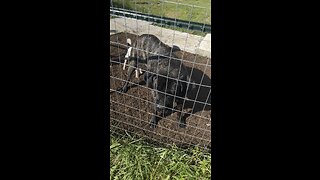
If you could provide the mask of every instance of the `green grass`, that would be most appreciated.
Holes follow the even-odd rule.
[[[160,16],[179,19],[188,21],[204,23],[211,24],[211,0],[169,0],[175,2],[191,5],[200,6],[208,9],[204,9],[196,7],[192,7],[184,5],[179,5],[171,3],[166,2],[162,2],[159,0],[113,0],[112,2],[114,7],[129,9]]]
[[[111,134],[110,141],[110,179],[114,180],[118,179],[131,180],[142,179],[151,180],[160,179],[166,180],[177,179],[181,180],[186,179],[211,179],[211,154],[202,152],[197,148],[191,149],[187,152],[175,147],[165,148],[156,147],[146,143],[141,140],[134,140],[133,138],[125,137],[117,137]]]

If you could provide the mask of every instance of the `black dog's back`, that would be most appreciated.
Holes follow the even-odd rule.
[[[171,51],[172,48],[165,44],[158,38],[155,36],[151,34],[143,34],[136,39],[132,46],[134,49],[132,52],[131,56],[134,57],[144,59],[152,59],[153,57],[157,57],[158,55],[163,56],[169,56],[172,50]]]
[[[160,60],[149,60],[147,64],[147,71],[169,77],[174,78],[180,79],[181,80],[188,81],[188,72],[186,68],[183,64],[181,60],[178,59],[173,56],[174,57],[168,58],[163,58]]]
[[[147,86],[158,92],[165,92],[166,94],[170,94],[174,96],[182,97],[183,98],[186,96],[187,84],[186,82],[175,79],[164,77],[164,76],[146,72],[144,75],[144,79],[146,83]]]

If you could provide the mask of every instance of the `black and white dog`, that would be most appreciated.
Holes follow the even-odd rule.
[[[138,64],[146,64],[146,70],[144,76],[147,86],[152,89],[153,96],[155,104],[154,109],[154,113],[150,122],[151,127],[153,128],[157,125],[158,119],[156,115],[159,114],[165,117],[170,112],[169,109],[174,109],[178,110],[179,127],[185,127],[185,120],[181,116],[183,101],[186,96],[187,89],[189,89],[187,82],[190,82],[190,77],[188,72],[181,60],[180,60],[172,53],[173,49],[159,40],[156,36],[148,34],[143,34],[137,38],[137,39],[128,50],[128,52],[126,56],[129,62],[128,77],[124,85],[117,91],[127,92],[128,84],[135,68],[137,74],[138,68],[137,70]],[[174,103],[177,103],[176,107],[174,107]],[[192,89],[195,87],[193,83]],[[128,44],[131,42],[128,39]]]
[[[141,64],[147,64],[148,60],[153,59],[161,59],[161,58],[170,56],[171,52],[172,52],[172,48],[165,44],[158,38],[155,36],[151,34],[144,34],[136,38],[135,43],[131,43],[131,39],[127,39],[127,43],[129,47],[125,56],[125,59],[123,68],[124,70],[126,65],[128,61],[128,65],[129,67],[128,70],[127,79],[123,87],[119,88],[118,91],[123,92],[127,92],[128,88],[129,80],[130,80],[134,70],[135,70],[136,74],[136,78],[138,78],[141,73],[142,75],[142,69],[140,68],[138,69],[138,65]],[[138,70],[141,72],[139,73]]]

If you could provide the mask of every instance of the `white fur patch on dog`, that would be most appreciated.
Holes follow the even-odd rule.
[[[129,58],[131,55],[132,47],[129,47],[127,52],[125,56],[125,58]]]
[[[125,70],[125,65],[126,67],[127,60],[131,55],[132,47],[129,47],[127,52],[125,56],[125,59],[124,63],[123,70]]]
[[[131,45],[131,39],[128,38],[127,41],[128,44]]]
[[[136,72],[136,78],[139,78],[139,74],[142,74],[143,73],[141,68],[139,68],[135,70]]]
[[[127,61],[131,55],[132,48],[133,47],[129,47],[127,52],[125,56],[124,67],[123,65],[123,70],[125,70],[125,68]],[[142,73],[142,71],[140,67],[138,72],[138,69],[135,70],[136,74],[136,78],[139,78],[139,70],[141,75]],[[127,41],[127,43],[131,46],[131,39],[128,38]]]
[[[136,78],[139,78],[139,74],[138,69],[135,70],[136,74]]]
[[[123,70],[125,70],[125,66],[127,62],[127,59],[125,59],[124,63]]]

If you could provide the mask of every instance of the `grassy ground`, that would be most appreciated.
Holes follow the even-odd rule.
[[[211,0],[171,0],[167,2],[159,0],[112,0],[113,6],[116,7],[134,10],[155,15],[179,19],[189,21],[211,24]],[[176,2],[186,4],[188,5],[184,5],[171,3],[168,2]],[[200,8],[196,6],[204,7],[207,9]],[[196,7],[192,7],[193,4]]]
[[[195,22],[203,23],[207,24],[211,24],[211,0],[172,0],[169,2],[176,2],[186,4],[188,5],[177,5],[177,4],[166,2],[159,0],[112,0],[112,6],[122,8],[133,10],[145,13],[150,14],[166,17]],[[176,27],[170,27],[170,26],[153,23],[155,25],[170,29],[176,30],[181,32],[185,32],[196,35],[204,36],[207,34],[203,32]],[[192,5],[198,6],[208,8],[206,9],[195,7],[191,7]]]
[[[111,134],[110,143],[110,179],[125,179],[123,180],[130,179],[134,180],[139,179],[145,179],[149,180],[160,179],[166,180],[177,179],[181,180],[186,179],[211,179],[211,154],[201,152],[198,148],[191,149],[189,153],[187,153],[174,147],[168,148],[161,148],[152,146],[134,138],[126,137],[117,137]]]

